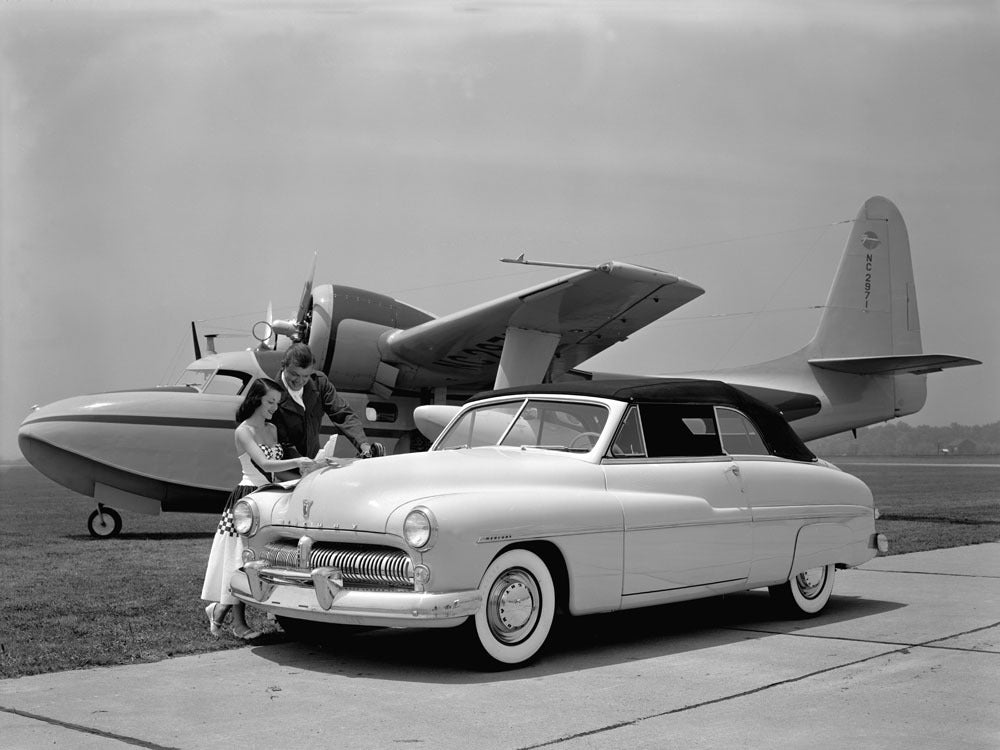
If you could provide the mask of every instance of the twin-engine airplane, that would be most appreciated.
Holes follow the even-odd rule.
[[[364,420],[366,432],[395,453],[425,448],[430,437],[442,428],[458,403],[479,390],[577,378],[623,377],[577,369],[583,362],[704,293],[696,284],[658,270],[612,261],[593,268],[540,263],[577,270],[566,276],[439,318],[387,296],[346,286],[306,284],[295,321],[269,321],[254,328],[261,345],[254,350],[201,355],[195,335],[196,358],[174,386],[67,398],[33,410],[19,428],[19,445],[24,456],[47,477],[97,502],[87,525],[94,536],[114,536],[121,530],[120,509],[152,514],[163,511],[218,512],[239,475],[233,451],[234,413],[244,390],[255,377],[277,377],[283,350],[292,341],[307,341],[322,369]],[[886,198],[872,197],[859,210],[815,337],[803,348],[780,359],[736,368],[683,375],[729,382],[778,407],[803,439],[808,440],[918,412],[926,402],[926,373],[980,362],[963,357],[922,354],[908,235],[899,210]]]

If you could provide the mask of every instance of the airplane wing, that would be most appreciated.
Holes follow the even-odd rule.
[[[565,372],[700,295],[705,290],[681,278],[654,269],[610,261],[598,267],[577,272],[411,328],[385,334],[379,346],[383,363],[397,368],[395,387],[415,388],[444,382],[485,388],[541,382],[546,373]]]

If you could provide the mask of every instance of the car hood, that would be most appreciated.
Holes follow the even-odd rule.
[[[275,525],[340,529],[384,533],[388,517],[400,506],[436,496],[501,491],[514,495],[524,488],[558,487],[567,490],[604,487],[604,475],[600,468],[578,455],[506,448],[485,447],[480,448],[409,454],[356,461],[341,467],[321,470],[302,479],[290,494],[285,494],[272,508],[270,522]]]

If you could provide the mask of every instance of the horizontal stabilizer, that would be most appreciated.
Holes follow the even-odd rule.
[[[901,373],[924,374],[935,372],[950,368],[983,364],[979,361],[970,358],[948,355],[919,354],[905,355],[874,356],[866,357],[809,359],[809,364],[819,368],[840,372],[862,375],[893,374]]]

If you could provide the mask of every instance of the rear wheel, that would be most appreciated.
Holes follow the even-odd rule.
[[[794,615],[813,615],[819,613],[826,605],[832,593],[835,575],[835,566],[831,564],[801,572],[783,584],[769,587],[769,591],[773,599],[788,613]]]
[[[552,577],[545,563],[535,553],[522,549],[515,549],[501,555],[492,562],[483,577],[480,589],[484,602],[473,619],[476,639],[483,655],[495,665],[518,665],[526,662],[536,655],[545,642],[550,631],[555,611],[555,591]]]

